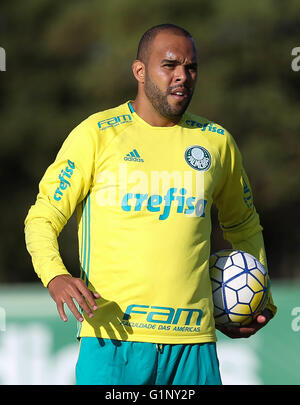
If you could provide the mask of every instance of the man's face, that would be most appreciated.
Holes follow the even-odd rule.
[[[152,43],[148,60],[146,64],[146,72],[144,90],[147,97],[155,109],[163,116],[171,119],[180,117],[186,110],[191,100],[196,82],[197,76],[197,55],[192,40],[184,36],[165,31],[157,34]]]

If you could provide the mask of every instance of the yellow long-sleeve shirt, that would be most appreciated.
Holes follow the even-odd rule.
[[[248,251],[266,265],[265,251],[259,217],[253,205],[251,190],[238,149],[232,137],[224,128],[201,117],[185,113],[180,123],[172,127],[153,127],[140,118],[133,110],[130,103],[126,102],[118,107],[92,115],[75,128],[67,138],[53,163],[47,170],[40,183],[36,202],[30,209],[25,222],[26,243],[36,272],[45,286],[57,275],[68,274],[59,253],[57,237],[76,208],[77,210],[79,246],[79,254],[83,279],[90,289],[97,291],[102,297],[97,301],[99,308],[92,319],[85,317],[78,335],[160,343],[196,343],[216,340],[210,279],[208,269],[211,227],[210,210],[213,203],[217,206],[224,235],[236,249]],[[276,309],[270,297],[269,308],[275,313]]]

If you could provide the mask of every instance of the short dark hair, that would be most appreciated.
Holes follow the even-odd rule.
[[[192,36],[188,31],[181,27],[174,24],[160,24],[152,27],[145,32],[141,38],[138,46],[137,55],[137,59],[143,61],[141,62],[146,62],[148,59],[150,46],[152,42],[156,36],[159,32],[168,30],[178,35],[182,35],[192,40],[194,44],[194,40]],[[194,45],[195,49],[196,49],[195,43]]]

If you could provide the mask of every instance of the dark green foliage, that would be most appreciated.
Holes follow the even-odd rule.
[[[287,2],[272,0],[242,2],[237,0],[216,1],[208,0],[153,0],[149,2],[113,0],[106,2],[95,0],[82,1],[16,0],[2,3],[0,7],[0,44],[7,52],[7,72],[0,72],[0,114],[1,130],[0,145],[2,192],[1,206],[2,220],[2,234],[0,248],[0,282],[19,282],[36,280],[29,256],[25,249],[23,230],[24,218],[38,191],[38,183],[47,166],[52,162],[62,142],[71,129],[90,114],[119,104],[135,96],[136,84],[131,71],[131,63],[135,58],[138,42],[144,31],[153,25],[165,22],[181,25],[192,33],[198,45],[199,53],[199,80],[190,110],[221,124],[231,132],[243,153],[244,163],[254,190],[255,202],[265,229],[265,240],[272,277],[299,278],[299,211],[300,189],[299,185],[300,73],[291,69],[292,49],[300,45],[300,3],[295,0]],[[78,259],[74,248],[76,227],[73,219],[62,235],[61,250],[67,266],[74,272],[78,272]],[[224,246],[218,228],[213,240],[213,250]]]

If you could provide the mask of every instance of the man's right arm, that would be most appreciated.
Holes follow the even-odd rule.
[[[77,302],[82,309],[89,317],[93,317],[93,310],[97,309],[96,299],[100,298],[100,295],[89,290],[86,285],[80,278],[76,278],[71,275],[65,267],[60,255],[56,233],[50,222],[43,218],[37,218],[30,220],[29,215],[26,220],[25,232],[26,244],[28,250],[32,258],[33,265],[44,286],[48,288],[50,294],[57,306],[58,313],[63,321],[66,322],[67,318],[64,308],[64,303],[68,306],[70,310],[79,322],[83,322],[83,317],[76,306],[74,300]]]
[[[91,308],[96,307],[95,298],[100,298],[96,293],[96,297],[80,279],[74,278],[65,267],[59,252],[58,237],[63,228],[73,213],[78,203],[83,200],[90,189],[94,166],[95,146],[93,135],[84,125],[80,125],[71,133],[64,143],[52,165],[48,168],[39,185],[39,192],[35,203],[30,209],[25,221],[25,237],[27,249],[31,256],[34,269],[45,287],[48,287],[50,293],[57,305],[58,311],[62,319],[66,320],[63,306],[65,302],[79,321],[83,318],[74,304],[73,299],[91,316]]]

